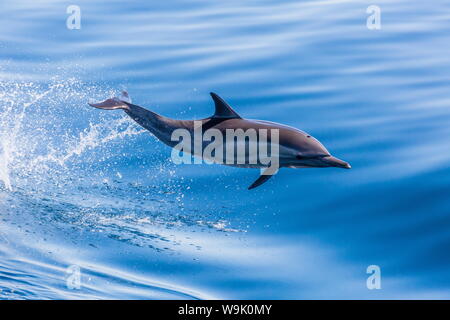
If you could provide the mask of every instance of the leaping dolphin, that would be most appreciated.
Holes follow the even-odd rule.
[[[123,91],[121,97],[111,98],[99,103],[88,103],[93,107],[107,110],[122,109],[135,121],[154,135],[161,141],[172,148],[176,148],[177,143],[172,135],[176,129],[183,129],[194,135],[196,124],[200,123],[203,131],[210,129],[216,129],[220,132],[226,134],[228,129],[241,130],[255,129],[259,133],[261,129],[268,131],[277,131],[279,156],[278,166],[290,168],[325,167],[336,167],[350,169],[350,164],[333,156],[329,152],[317,139],[302,131],[292,127],[268,121],[243,119],[233,110],[230,105],[215,93],[210,93],[215,105],[215,113],[210,117],[199,120],[178,120],[167,118],[132,103],[127,93]],[[231,165],[237,167],[261,168],[262,172],[259,178],[247,189],[252,189],[257,187],[269,180],[273,173],[268,173],[267,164],[260,161],[253,164],[239,162],[227,163],[223,160],[222,164]],[[193,155],[202,155],[207,144],[203,143],[200,152],[190,151]]]

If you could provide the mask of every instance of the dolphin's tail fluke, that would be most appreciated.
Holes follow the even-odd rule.
[[[129,97],[128,93],[124,90],[121,95],[118,97],[111,98],[99,103],[89,103],[90,106],[101,109],[110,110],[121,109],[128,110],[130,109],[128,104],[131,103],[131,99]]]

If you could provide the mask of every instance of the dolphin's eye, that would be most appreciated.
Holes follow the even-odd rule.
[[[305,136],[308,138],[311,138],[311,136],[309,135]]]

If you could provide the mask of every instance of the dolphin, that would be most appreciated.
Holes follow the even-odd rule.
[[[110,110],[121,109],[135,121],[150,132],[166,145],[176,149],[178,142],[173,139],[172,134],[178,129],[183,129],[193,134],[195,130],[195,124],[201,123],[203,133],[209,129],[216,129],[225,134],[228,129],[241,130],[255,129],[258,133],[262,128],[272,133],[275,129],[278,135],[279,167],[294,168],[312,168],[334,167],[350,169],[350,164],[333,156],[316,138],[305,132],[289,126],[269,121],[245,119],[235,112],[231,106],[215,93],[210,93],[215,105],[215,113],[208,118],[197,120],[178,120],[165,117],[132,103],[128,93],[124,91],[120,97],[111,98],[99,103],[89,103],[90,106],[101,109]],[[256,181],[249,186],[249,190],[257,187],[269,180],[274,173],[269,172],[267,162],[258,161],[253,164],[235,162],[231,164],[220,162],[224,164],[239,167],[261,168],[261,174]],[[192,147],[187,150],[195,157],[204,153],[196,154]],[[207,144],[203,143],[201,153],[205,148]]]

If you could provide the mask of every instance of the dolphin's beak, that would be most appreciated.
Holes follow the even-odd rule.
[[[334,167],[338,167],[348,169],[352,168],[350,167],[352,166],[348,163],[333,156],[325,156],[327,157],[323,157],[321,160],[330,166]]]

